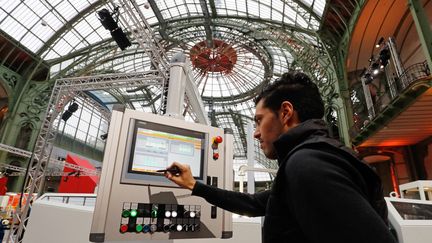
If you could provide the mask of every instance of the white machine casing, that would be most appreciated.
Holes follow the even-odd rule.
[[[428,243],[432,242],[432,201],[426,201],[411,199],[385,197],[388,209],[389,221],[396,232],[399,243]],[[400,205],[408,210],[404,213],[402,210],[395,207],[394,203]],[[404,216],[402,218],[401,212]]]
[[[126,180],[127,168],[131,154],[132,138],[134,123],[139,122],[146,122],[168,126],[174,129],[194,131],[205,134],[205,141],[203,173],[201,182],[213,185],[219,188],[231,190],[233,183],[232,163],[233,155],[232,149],[233,145],[233,136],[222,129],[163,116],[126,109],[115,106],[112,114],[105,151],[100,181],[98,188],[96,204],[90,234],[90,242],[121,242],[147,240],[164,240],[202,238],[232,238],[232,214],[211,205],[201,198],[191,195],[191,191],[179,187],[167,179],[162,175],[154,177],[158,180],[149,179],[136,183]],[[120,225],[127,223],[127,219],[123,218],[122,213],[125,203],[131,205],[131,209],[136,208],[138,203],[143,204],[176,205],[200,205],[199,218],[200,224],[199,231],[175,232],[171,231],[141,232],[120,232]],[[224,139],[216,150],[212,146],[213,138],[220,136]],[[138,218],[136,224],[146,224],[153,219]],[[216,151],[220,154],[218,159],[214,159],[212,154]],[[169,224],[171,219],[165,218],[163,224]]]

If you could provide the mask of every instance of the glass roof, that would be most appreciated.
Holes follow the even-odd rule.
[[[179,51],[186,53],[192,65],[194,78],[207,110],[212,114],[216,124],[221,127],[232,127],[235,135],[235,157],[242,158],[246,157],[245,136],[245,127],[254,115],[254,105],[252,99],[262,87],[290,69],[296,69],[306,66],[316,61],[315,57],[307,56],[306,52],[322,46],[315,32],[320,29],[321,20],[326,4],[326,0],[209,0],[202,6],[202,0],[163,1],[147,0],[134,0],[146,22],[150,25],[154,34],[153,39],[163,47],[169,59]],[[78,76],[119,72],[124,73],[147,71],[153,68],[146,52],[130,34],[137,30],[130,23],[120,19],[119,24],[132,42],[132,46],[122,52],[113,40],[108,30],[104,29],[96,13],[103,8],[113,11],[115,5],[120,5],[120,14],[124,16],[124,5],[115,0],[27,0],[23,1],[11,1],[0,5],[0,29],[25,47],[29,51],[39,56],[51,66],[49,82],[66,76]],[[91,95],[109,109],[116,103],[123,103],[131,108],[154,113],[159,112],[161,88],[156,85],[132,89],[127,87],[108,90],[100,90],[90,91]],[[256,145],[257,160],[267,167],[274,168],[275,164],[264,158]],[[194,114],[186,110],[186,120],[194,120]],[[314,75],[320,75],[320,70],[314,70]]]

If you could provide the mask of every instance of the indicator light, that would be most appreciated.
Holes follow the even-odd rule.
[[[136,226],[136,232],[141,232],[143,230],[143,226],[140,224]]]
[[[153,204],[152,206],[151,217],[156,218],[157,218],[158,214],[158,206],[157,204]]]
[[[136,217],[137,215],[137,210],[131,210],[130,215],[132,217]]]
[[[130,211],[128,210],[124,210],[122,213],[122,217],[127,218],[130,216]]]

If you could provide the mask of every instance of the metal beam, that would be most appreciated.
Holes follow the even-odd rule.
[[[137,73],[121,73],[98,75],[94,76],[80,77],[66,78],[57,80],[56,85],[62,88],[62,90],[75,91],[81,90],[82,91],[90,90],[107,89],[118,88],[125,87],[126,84],[129,87],[147,85],[161,85],[161,79],[163,78],[158,75],[158,71],[154,70],[152,71],[143,72]]]
[[[69,163],[65,161],[62,161],[50,158],[49,163],[57,165],[57,166],[69,168],[87,173],[88,175],[92,175],[94,176],[98,175],[98,171],[94,170],[74,164]],[[8,145],[0,143],[0,150],[5,151],[11,153],[20,157],[29,158],[32,156],[32,152],[18,148]],[[0,168],[4,168],[9,169],[16,171],[24,172],[28,169],[27,168],[15,166],[8,164],[0,164]]]
[[[244,126],[243,121],[240,116],[231,109],[229,109],[229,112],[234,123],[239,133],[241,142],[244,149],[246,150],[247,147],[246,134]]]
[[[166,31],[167,24],[161,13],[161,12],[155,1],[156,0],[148,0],[148,2],[150,5],[159,23],[160,27],[159,32],[164,40],[169,40],[169,37]]]
[[[432,33],[428,16],[425,11],[423,6],[420,1],[416,0],[408,0],[408,4],[411,11],[412,16],[415,23],[416,27],[424,54],[426,58],[429,68],[432,68]]]
[[[209,0],[209,2],[212,12],[212,18],[216,18],[217,16],[217,12],[214,0]]]
[[[50,65],[44,60],[40,57],[41,56],[36,55],[21,43],[20,42],[16,40],[4,31],[0,29],[0,36],[1,36],[8,41],[7,42],[11,44],[20,50],[24,52],[37,63],[42,63],[43,66],[47,68],[50,68]],[[9,55],[13,53],[14,49],[13,51],[14,48],[10,48],[13,50],[7,50],[10,52],[7,56],[7,57],[3,59],[0,63],[2,65],[4,65],[4,63],[7,59]]]
[[[212,48],[213,46],[213,36],[211,28],[211,23],[209,11],[208,9],[206,0],[200,0],[200,4],[203,12],[204,18],[204,25],[206,36],[207,43],[207,47]]]
[[[321,16],[320,16],[313,10],[314,9],[308,6],[301,0],[293,0],[293,2],[295,2],[297,4],[302,8],[308,12],[313,17],[318,21],[321,20]],[[284,1],[287,5],[289,3],[285,1]]]
[[[315,31],[307,29],[302,28],[298,26],[286,23],[279,21],[265,19],[249,17],[232,15],[223,15],[225,16],[218,15],[217,18],[213,19],[212,24],[218,26],[217,21],[230,20],[242,20],[250,24],[253,23],[257,23],[262,24],[267,26],[265,27],[283,27],[292,30],[296,32],[307,34],[315,37]],[[173,29],[172,28],[175,23],[183,22],[187,23],[184,25],[187,26],[191,22],[195,20],[202,20],[204,16],[189,16],[187,17],[178,18],[174,19],[171,19],[169,28]],[[196,23],[193,24],[196,26]]]
[[[349,28],[348,27],[346,21],[343,17],[342,15],[336,7],[332,5],[331,7],[330,5],[330,7],[336,14],[344,26],[345,29]]]

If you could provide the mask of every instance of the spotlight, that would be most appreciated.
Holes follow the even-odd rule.
[[[390,53],[390,51],[387,46],[386,48],[382,49],[379,54],[379,57],[381,65],[385,67],[388,63],[389,60],[391,56]]]
[[[373,75],[377,75],[379,72],[379,67],[380,67],[378,63],[376,62],[372,64],[371,67],[373,74]]]
[[[114,39],[121,50],[125,50],[127,47],[131,46],[131,44],[127,37],[124,33],[121,28],[117,28],[117,29],[111,32],[111,34],[113,38]]]
[[[118,16],[119,12],[118,11],[118,7],[114,8],[114,12],[110,13],[108,9],[103,9],[97,12],[99,16],[99,19],[104,28],[110,31],[112,37],[116,42],[120,49],[123,50],[132,45],[123,31],[118,25]],[[113,16],[117,18],[115,21],[113,17]]]
[[[79,106],[78,105],[78,104],[74,102],[76,101],[72,101],[72,104],[70,104],[67,110],[63,113],[61,118],[66,122],[72,115],[72,113],[73,113],[77,111]]]
[[[376,45],[376,48],[379,48],[384,40],[384,39],[385,38],[381,37]]]

